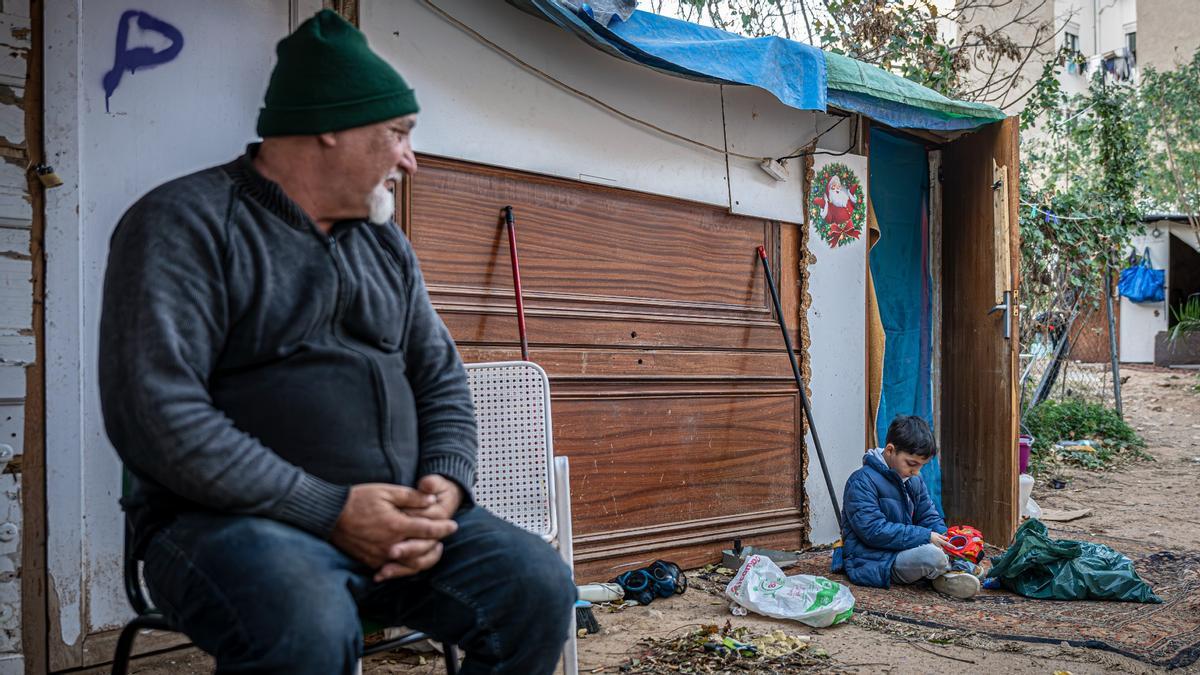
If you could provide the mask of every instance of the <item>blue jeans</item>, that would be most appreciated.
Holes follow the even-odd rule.
[[[905,550],[899,553],[894,563],[891,577],[893,582],[904,584],[912,584],[923,579],[933,579],[952,569],[947,554],[939,547],[931,543]]]
[[[153,601],[171,623],[217,660],[217,673],[353,674],[363,646],[360,618],[388,626],[404,625],[463,647],[466,656],[461,673],[549,673],[554,669],[566,638],[576,593],[570,572],[556,552],[541,539],[503,521],[479,507],[458,513],[459,530],[445,540],[442,558],[433,568],[418,575],[374,583],[371,570],[324,540],[280,522],[264,518],[187,512],[150,538],[144,557],[144,576]]]

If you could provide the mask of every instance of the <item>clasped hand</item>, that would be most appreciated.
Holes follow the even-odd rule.
[[[331,535],[331,542],[349,555],[376,570],[375,581],[411,575],[430,568],[439,561],[443,550],[442,540],[455,532],[458,526],[452,517],[462,502],[461,487],[441,475],[427,475],[420,480],[416,488],[379,483],[363,484],[352,486],[346,503]]]

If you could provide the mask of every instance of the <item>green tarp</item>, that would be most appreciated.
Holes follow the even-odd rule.
[[[900,123],[892,126],[930,127],[927,121],[923,124],[917,120],[927,120],[930,113],[944,121],[942,128],[973,128],[982,124],[1002,120],[1007,116],[1002,110],[986,104],[953,100],[917,83],[888,72],[878,67],[842,55],[826,52],[827,104],[865,113],[871,116],[871,104],[888,111],[893,116],[906,114],[913,118],[913,124]]]
[[[1032,518],[1017,530],[1012,544],[1001,557],[995,560],[988,577],[998,579],[1004,588],[1031,598],[1061,600],[1113,600],[1152,603],[1163,602],[1136,572],[1129,558],[1105,545],[1088,542],[1051,539],[1044,524]]]

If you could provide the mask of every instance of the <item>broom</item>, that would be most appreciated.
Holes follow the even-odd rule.
[[[518,327],[522,357],[523,361],[529,361],[528,342],[523,303],[523,295],[520,274],[514,216],[512,206],[508,205],[503,208],[503,216],[508,236]],[[577,600],[575,604],[575,628],[584,630],[588,633],[598,633],[600,628],[595,616],[590,601]],[[568,541],[566,545],[570,546],[569,537],[569,528],[566,528]]]

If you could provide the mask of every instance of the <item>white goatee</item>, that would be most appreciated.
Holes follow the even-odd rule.
[[[388,188],[388,183],[397,184],[404,178],[400,173],[392,172],[367,196],[367,221],[375,225],[388,225],[392,216],[396,215],[396,197]]]
[[[393,193],[387,189],[385,183],[381,183],[374,188],[368,197],[368,221],[373,224],[380,225],[386,224],[391,221],[395,210],[395,201]]]

